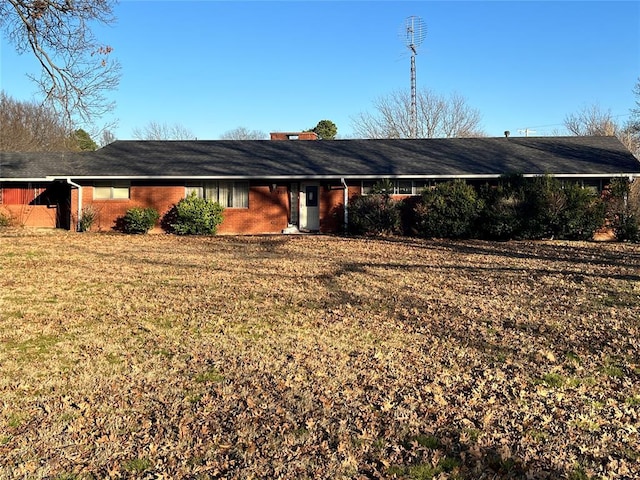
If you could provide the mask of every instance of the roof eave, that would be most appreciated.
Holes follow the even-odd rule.
[[[271,175],[257,176],[235,175],[87,175],[83,176],[65,175],[56,175],[41,177],[0,177],[0,182],[35,182],[64,181],[71,179],[78,181],[104,180],[167,181],[184,180],[188,181],[203,180],[287,180],[291,181],[312,180],[319,180],[362,179],[366,180],[383,178],[398,179],[406,179],[425,178],[442,180],[443,179],[492,179],[499,178],[504,174],[456,174],[446,175],[414,174],[408,175],[386,174],[372,174],[364,175],[352,174],[342,175],[338,174],[322,175]],[[560,178],[600,178],[617,177],[640,178],[640,172],[603,172],[599,173],[554,173],[549,175]],[[545,175],[541,173],[528,173],[521,176],[530,178]]]
[[[76,180],[159,180],[165,181],[178,180],[289,180],[293,181],[304,180],[329,180],[350,179],[377,179],[381,178],[400,179],[428,178],[433,179],[486,179],[499,178],[504,175],[499,173],[475,174],[441,174],[437,175],[429,174],[384,174],[354,174],[298,175],[264,175],[258,176],[236,175],[136,175],[130,176],[126,175],[58,176],[50,176],[43,179],[12,179],[19,181],[65,180],[69,178]],[[615,177],[631,177],[640,178],[640,172],[601,172],[599,173],[549,173],[552,177],[567,178],[592,178]],[[546,175],[545,173],[525,173],[521,176],[530,178]]]

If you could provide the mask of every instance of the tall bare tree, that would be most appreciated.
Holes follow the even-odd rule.
[[[57,114],[50,108],[39,103],[18,101],[8,96],[4,92],[0,92],[0,151],[6,152],[63,151],[74,149],[71,132]]]
[[[162,123],[151,121],[148,124],[141,128],[135,127],[132,133],[133,137],[140,140],[191,140],[195,139],[195,135],[187,128],[182,125],[177,123],[170,125],[166,123]]]
[[[615,122],[610,110],[603,110],[599,105],[595,104],[584,107],[578,112],[567,115],[564,120],[564,125],[571,134],[578,136],[614,136],[619,132],[620,128]]]
[[[640,154],[640,130],[636,130],[635,124],[633,120],[624,125],[619,124],[615,119],[610,110],[603,110],[599,105],[595,104],[584,107],[576,113],[569,114],[565,117],[564,124],[565,128],[573,135],[580,136],[615,136],[633,153],[637,156]]]
[[[40,77],[30,76],[40,89],[54,110],[70,124],[79,120],[84,123],[90,123],[113,108],[113,103],[107,99],[106,92],[116,87],[119,80],[119,64],[111,58],[112,47],[98,42],[91,30],[90,25],[95,23],[110,24],[114,21],[113,10],[116,0],[0,0],[0,26],[7,40],[14,45],[18,54],[29,53],[35,56],[41,68]]]
[[[416,96],[417,118],[417,138],[428,138],[476,137],[484,135],[480,126],[481,116],[479,111],[469,106],[464,97],[454,93],[448,97],[441,96],[427,89],[421,89]],[[352,119],[354,136],[364,138],[410,138],[412,133],[411,122],[411,99],[409,91],[399,90],[378,98],[373,103],[374,112],[364,112]]]
[[[268,137],[266,133],[258,130],[250,130],[244,127],[237,127],[237,128],[224,132],[220,137],[221,140],[258,140],[267,139]]]

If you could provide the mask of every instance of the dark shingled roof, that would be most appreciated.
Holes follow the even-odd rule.
[[[291,178],[420,177],[492,177],[507,173],[588,176],[640,175],[640,162],[614,137],[540,137],[494,138],[346,140],[320,141],[274,141],[266,140],[232,141],[117,141],[95,152],[75,153],[0,153],[0,179],[68,177],[73,178],[97,178],[112,177],[139,178],[196,177]]]

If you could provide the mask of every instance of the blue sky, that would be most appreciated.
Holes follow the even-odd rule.
[[[183,125],[199,139],[217,139],[225,132],[240,126],[260,131],[294,131],[314,127],[322,118],[336,122],[340,138],[352,137],[353,118],[363,111],[372,111],[373,99],[399,89],[410,89],[410,57],[399,34],[408,15],[420,16],[428,28],[416,60],[418,89],[427,88],[441,95],[458,94],[481,113],[483,130],[490,136],[502,136],[507,129],[516,137],[519,129],[531,128],[541,135],[561,132],[565,116],[595,103],[624,123],[636,100],[632,91],[640,76],[640,1],[455,1],[439,2],[417,1],[123,1],[116,8],[117,24],[95,30],[101,41],[114,47],[113,54],[123,66],[120,87],[110,96],[118,103],[112,119],[119,121],[114,133],[118,139],[131,139],[133,129],[151,121]],[[26,55],[19,57],[3,38],[0,76],[2,90],[17,99],[32,99],[35,89],[24,74],[38,70],[34,60]]]

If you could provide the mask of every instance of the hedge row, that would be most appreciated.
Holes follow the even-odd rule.
[[[550,175],[530,178],[514,175],[501,178],[497,185],[486,185],[476,188],[460,180],[446,182],[424,190],[421,197],[395,200],[382,188],[377,193],[353,198],[349,206],[350,233],[369,235],[394,234],[416,235],[427,238],[474,238],[496,240],[553,238],[576,240],[592,239],[597,230],[609,225],[619,240],[640,241],[640,201],[634,193],[640,188],[637,184],[633,190],[628,179],[615,179],[604,193],[599,194],[576,183],[562,182]]]

